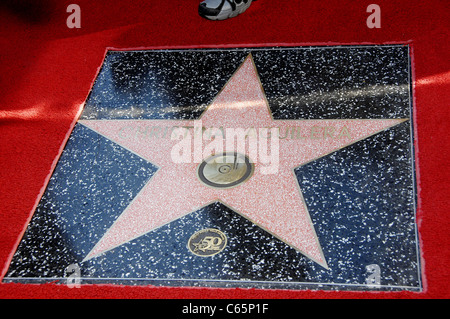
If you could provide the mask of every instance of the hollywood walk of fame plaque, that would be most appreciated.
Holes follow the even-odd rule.
[[[410,51],[405,45],[382,45],[378,46],[292,47],[171,50],[109,51],[52,176],[10,263],[4,282],[67,282],[71,269],[78,268],[80,283],[110,283],[130,285],[149,285],[354,290],[421,290],[421,272],[415,206],[416,201]]]

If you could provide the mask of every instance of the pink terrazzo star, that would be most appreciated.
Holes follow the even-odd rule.
[[[326,257],[322,251],[295,175],[293,170],[297,167],[403,122],[404,119],[357,120],[353,119],[331,120],[273,120],[271,113],[251,55],[249,55],[201,117],[201,125],[206,128],[278,128],[279,155],[276,174],[263,173],[264,164],[253,158],[254,166],[253,174],[244,182],[232,188],[216,188],[205,185],[197,176],[199,163],[194,160],[184,163],[174,163],[171,153],[174,147],[180,143],[180,139],[170,139],[175,127],[193,127],[199,124],[193,120],[84,120],[79,122],[159,167],[159,169],[85,258],[88,260],[212,203],[219,201],[327,269]],[[203,147],[211,141],[202,140]]]

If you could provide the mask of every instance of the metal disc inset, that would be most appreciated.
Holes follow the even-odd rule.
[[[210,228],[201,230],[192,235],[189,240],[187,246],[190,251],[194,254],[198,256],[205,257],[209,257],[217,254],[221,252],[226,247],[227,243],[227,238],[224,233],[217,229],[212,229]]]
[[[253,165],[250,161],[247,156],[237,153],[223,153],[221,154],[217,154],[210,157],[201,163],[198,168],[198,176],[201,181],[209,186],[217,188],[229,188],[241,184],[250,177],[253,171]]]

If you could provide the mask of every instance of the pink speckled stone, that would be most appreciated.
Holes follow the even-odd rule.
[[[201,125],[206,128],[253,128],[257,131],[263,128],[279,128],[279,141],[278,167],[275,174],[264,173],[260,168],[266,166],[255,158],[251,158],[254,163],[254,173],[247,181],[232,188],[220,189],[207,186],[201,182],[197,176],[198,161],[193,160],[187,163],[174,163],[171,156],[172,149],[181,140],[169,138],[174,127],[193,127],[200,122],[191,120],[85,120],[79,122],[84,125],[158,166],[159,169],[87,256],[85,260],[92,258],[214,202],[219,201],[299,251],[322,266],[327,268],[326,258],[323,254],[300,189],[293,171],[294,168],[321,157],[402,122],[402,119],[360,120],[279,120],[273,119],[251,56],[250,55],[236,72],[210,106],[205,110],[200,119]],[[203,147],[212,141],[202,140]]]

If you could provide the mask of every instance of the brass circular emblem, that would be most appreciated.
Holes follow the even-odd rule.
[[[247,156],[237,153],[224,153],[211,156],[202,162],[198,167],[198,178],[204,183],[209,186],[217,188],[229,188],[240,184],[247,180],[253,173],[253,165]]]
[[[204,257],[208,257],[217,254],[223,250],[226,246],[227,242],[227,238],[224,233],[217,229],[208,228],[199,231],[193,234],[190,238],[187,245],[189,250],[194,254],[198,256]]]

